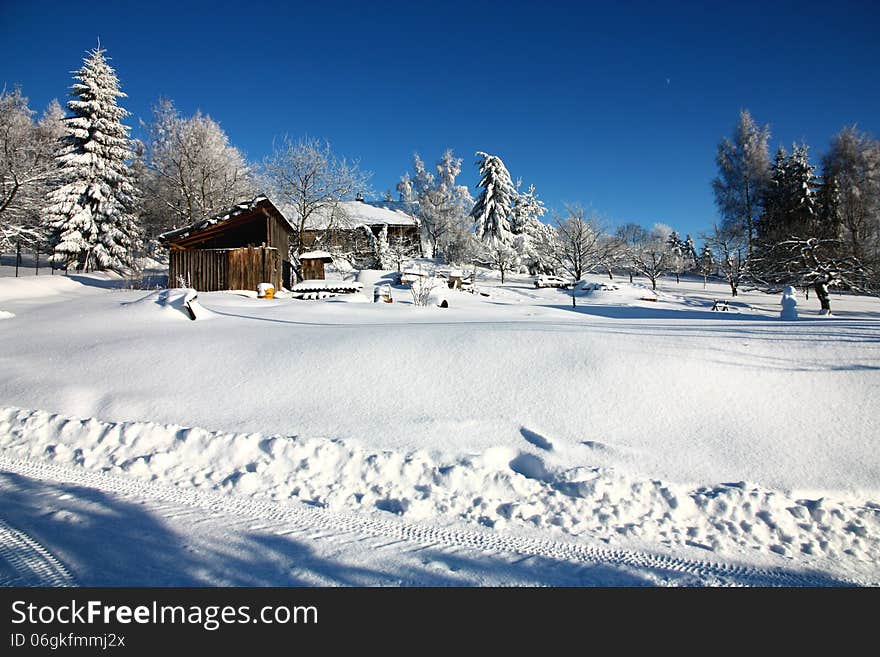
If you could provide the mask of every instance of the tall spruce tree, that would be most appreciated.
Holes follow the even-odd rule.
[[[509,173],[500,157],[477,151],[479,173],[481,177],[478,185],[482,190],[469,215],[474,219],[476,237],[491,247],[501,244],[510,245],[513,241],[513,234],[511,230],[512,209],[516,191]]]
[[[133,183],[133,174],[127,163],[133,156],[128,127],[121,122],[129,113],[117,104],[117,99],[127,96],[120,90],[117,75],[99,46],[88,54],[81,69],[74,73],[75,82],[71,88],[71,99],[67,105],[72,116],[66,119],[61,149],[57,157],[57,185],[49,196],[49,203],[43,219],[51,231],[54,250],[52,260],[82,271],[97,269],[124,269],[132,263],[133,250],[139,246],[139,231],[135,220],[134,209],[137,193]]]

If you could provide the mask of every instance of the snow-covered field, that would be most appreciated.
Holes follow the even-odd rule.
[[[530,277],[513,277],[504,285],[485,272],[475,294],[449,292],[450,309],[413,307],[408,290],[394,288],[394,304],[350,303],[346,297],[316,301],[255,299],[253,293],[200,293],[196,322],[165,294],[115,289],[117,282],[101,276],[0,278],[0,456],[8,496],[33,488],[35,499],[0,518],[51,552],[78,583],[420,583],[520,584],[649,583],[880,583],[880,450],[876,449],[880,348],[880,300],[834,294],[834,317],[819,317],[816,299],[800,300],[798,322],[779,321],[779,299],[755,292],[742,293],[725,312],[711,312],[714,299],[731,299],[723,284],[663,280],[656,296],[637,279],[579,295],[573,310],[568,291],[533,288]],[[151,577],[138,575],[136,566],[152,549],[142,531],[133,531],[132,565],[117,564],[105,574],[64,542],[68,525],[81,528],[94,514],[75,510],[92,486],[122,506],[136,503],[113,482],[133,480],[255,505],[276,520],[304,504],[323,518],[360,518],[371,527],[345,530],[380,542],[388,526],[429,528],[399,537],[372,562],[359,541],[336,542],[345,522],[309,546],[338,565],[375,573],[362,579],[272,576],[280,559],[296,564],[302,550],[264,552],[242,549],[228,559],[258,575],[223,575],[225,559],[206,551],[200,572],[194,558],[165,564]],[[195,512],[198,522],[175,522],[160,511],[170,504],[198,510],[217,502],[169,499],[138,491],[139,522],[160,526],[181,545],[200,546],[226,532],[229,545],[245,545],[251,526]],[[428,543],[437,563],[465,548],[469,567],[438,575],[419,560]],[[383,272],[360,273],[367,299]],[[773,569],[801,580],[757,576]],[[47,462],[61,470],[40,475]]]

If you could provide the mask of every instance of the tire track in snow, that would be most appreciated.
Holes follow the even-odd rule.
[[[739,584],[763,586],[822,586],[864,583],[836,578],[817,572],[800,572],[690,559],[642,551],[609,548],[589,544],[444,527],[364,515],[338,513],[302,504],[290,505],[192,488],[178,487],[112,474],[96,472],[38,461],[19,460],[0,454],[0,469],[38,480],[70,484],[97,489],[126,497],[145,498],[153,502],[190,506],[211,513],[226,514],[259,522],[266,527],[275,526],[274,534],[290,533],[291,525],[319,535],[355,534],[366,538],[385,539],[393,543],[403,541],[424,547],[463,548],[491,554],[504,553],[562,561],[663,571],[697,578],[695,583],[717,585]],[[25,544],[28,548],[19,550],[27,566],[37,564],[32,554],[44,555],[43,561],[55,567],[41,566],[46,578],[60,587],[74,582],[66,570],[39,545],[17,532],[10,540],[11,545]],[[0,533],[5,545],[5,534]]]
[[[12,527],[0,517],[0,558],[8,563],[12,570],[11,577],[0,577],[0,586],[39,586],[62,587],[76,586],[76,582],[64,565],[43,546],[28,535]]]

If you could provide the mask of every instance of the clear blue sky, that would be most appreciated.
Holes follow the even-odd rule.
[[[234,143],[252,160],[262,159],[277,134],[318,136],[374,173],[372,184],[377,194],[394,186],[416,150],[431,163],[449,146],[464,160],[464,183],[475,186],[474,151],[484,150],[501,155],[513,176],[534,184],[550,208],[577,201],[597,211],[609,222],[667,223],[681,231],[697,233],[716,219],[710,187],[717,141],[731,132],[740,108],[749,108],[758,122],[771,124],[773,146],[805,139],[817,160],[838,128],[854,122],[877,137],[880,132],[880,6],[875,2],[520,3],[516,2],[261,2],[106,2],[0,0],[0,86],[19,83],[39,111],[55,96],[64,102],[73,71],[99,36],[121,79],[132,126],[147,118],[158,96],[168,96],[187,114],[199,108],[220,122]]]

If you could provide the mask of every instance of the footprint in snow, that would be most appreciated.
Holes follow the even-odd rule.
[[[609,447],[605,444],[597,441],[587,440],[581,442],[581,444],[593,450],[602,451],[608,451]]]
[[[547,438],[525,427],[521,427],[520,432],[522,436],[527,442],[540,449],[547,451],[553,451],[553,444]]]

